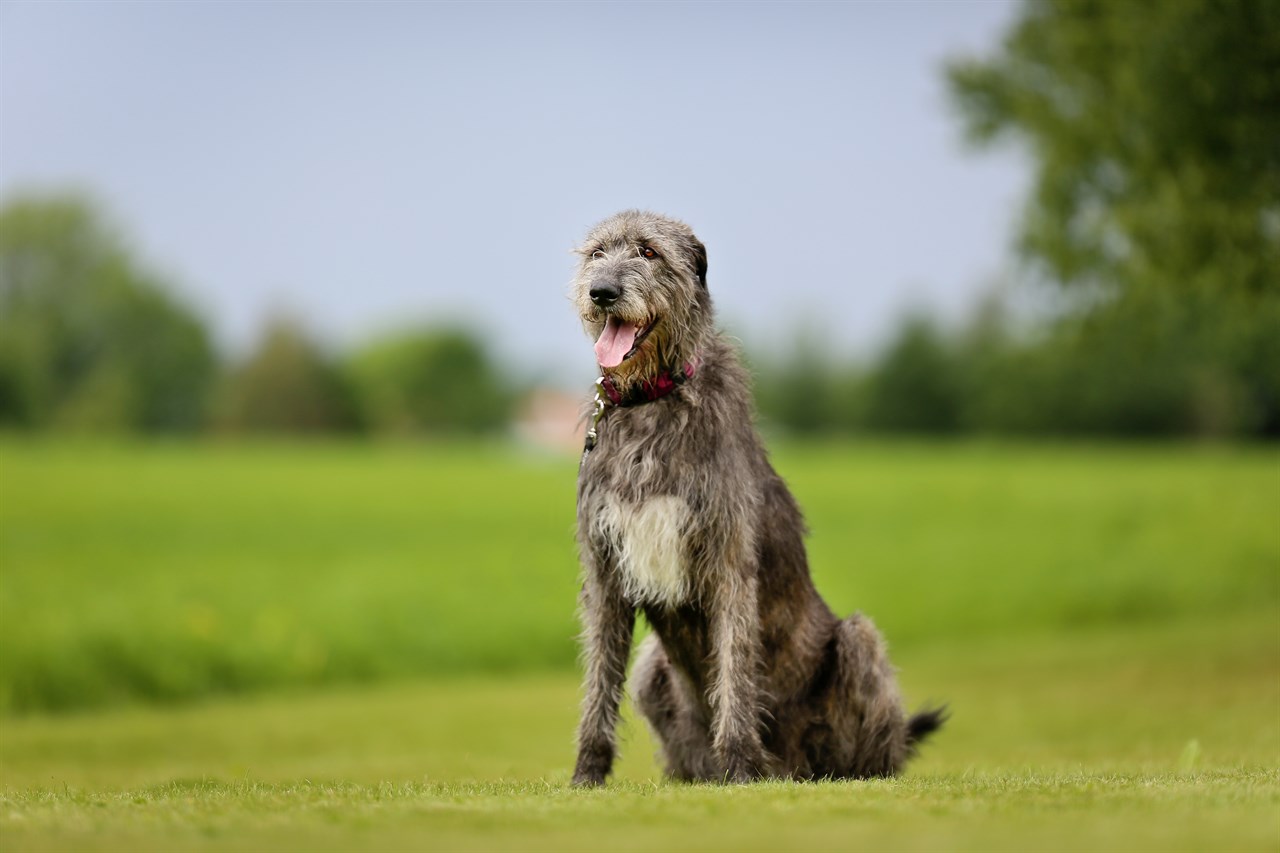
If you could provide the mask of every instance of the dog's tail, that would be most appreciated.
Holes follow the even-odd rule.
[[[911,716],[907,722],[907,745],[909,750],[914,753],[921,742],[934,732],[941,728],[950,716],[947,706],[944,705],[920,711]]]

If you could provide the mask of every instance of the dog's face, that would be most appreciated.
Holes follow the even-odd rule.
[[[706,250],[686,224],[657,214],[631,210],[612,216],[593,228],[577,251],[580,259],[572,295],[586,330],[595,341],[596,358],[602,369],[614,374],[644,376],[677,366],[693,355],[689,350],[710,324],[710,302],[706,286]]]

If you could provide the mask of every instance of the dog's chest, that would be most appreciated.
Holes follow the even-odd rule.
[[[686,533],[689,523],[689,508],[682,498],[669,495],[651,497],[639,503],[631,503],[610,495],[603,500],[596,515],[595,524],[597,534],[610,543],[618,557],[618,566],[625,594],[634,604],[675,605],[688,601],[690,588],[686,542]]]

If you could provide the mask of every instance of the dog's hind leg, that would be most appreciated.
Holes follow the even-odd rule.
[[[709,781],[720,777],[712,749],[707,716],[690,693],[686,683],[671,664],[657,636],[651,634],[641,645],[632,676],[631,694],[636,707],[645,718],[660,744],[668,776],[683,781]]]
[[[883,640],[870,620],[859,613],[836,623],[831,652],[835,656],[829,708],[833,750],[828,771],[833,776],[861,778],[893,775],[899,771],[910,754],[909,732],[893,670],[888,660]]]

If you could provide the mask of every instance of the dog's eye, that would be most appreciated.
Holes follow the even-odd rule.
[[[639,250],[640,255],[646,258],[653,258],[657,257],[657,252],[649,246],[642,246]]]
[[[592,251],[590,257],[593,259],[603,259],[606,257],[604,252],[599,249]]]

